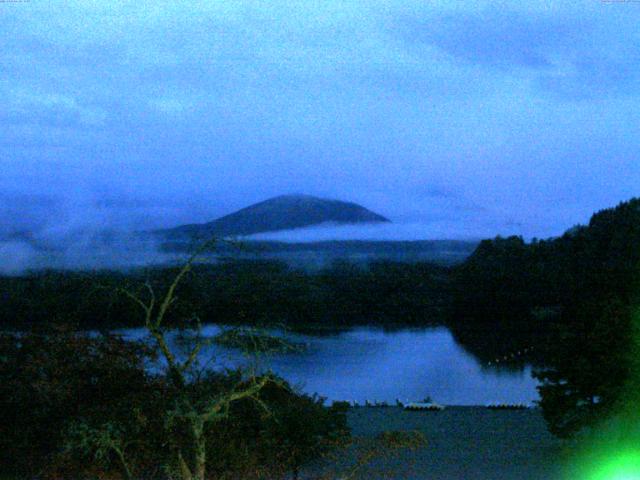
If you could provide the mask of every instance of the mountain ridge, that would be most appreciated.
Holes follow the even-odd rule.
[[[390,220],[356,203],[338,200],[321,198],[303,194],[289,194],[274,197],[248,206],[209,222],[198,224],[189,224],[161,230],[154,232],[166,237],[238,236],[308,227],[328,222],[340,224],[383,223],[390,222]]]

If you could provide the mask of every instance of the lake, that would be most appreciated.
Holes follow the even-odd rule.
[[[405,329],[391,331],[373,327],[360,327],[327,334],[304,334],[287,332],[286,336],[290,341],[307,345],[303,352],[273,354],[259,357],[261,364],[265,364],[292,384],[298,386],[306,393],[317,393],[330,401],[339,400],[356,401],[362,404],[365,400],[394,403],[396,398],[405,401],[419,401],[428,396],[435,402],[448,405],[480,405],[490,403],[530,403],[539,398],[536,389],[537,381],[531,377],[531,367],[527,366],[521,369],[499,369],[481,364],[458,344],[447,328]],[[233,367],[250,361],[238,350],[213,344],[203,349],[199,356],[202,363],[213,357],[212,366]],[[143,339],[145,334],[145,329],[125,329],[117,331],[130,339]],[[208,325],[203,328],[203,336],[215,336],[224,328],[217,325]],[[173,350],[181,351],[175,334],[170,337]],[[281,331],[272,331],[281,336]]]

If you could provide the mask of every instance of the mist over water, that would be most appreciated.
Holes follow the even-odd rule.
[[[143,232],[193,223],[206,223],[232,211],[236,207],[227,207],[222,199],[206,202],[202,199],[189,203],[182,197],[162,196],[143,191],[127,191],[115,188],[88,186],[84,188],[70,186],[66,194],[0,192],[0,274],[19,274],[29,270],[52,269],[122,269],[184,260],[187,250],[175,255],[161,250],[160,242]],[[388,215],[393,223],[381,223],[342,225],[327,223],[299,229],[270,232],[237,238],[240,242],[253,240],[297,243],[356,240],[365,241],[478,240],[497,236],[522,235],[528,239],[536,235],[561,233],[556,229],[530,222],[522,224],[503,216],[495,216],[482,209],[431,200],[421,212],[387,201],[388,208],[378,209],[374,202],[373,209],[385,214],[396,209],[398,215]],[[294,261],[295,265],[312,263],[322,265],[331,260],[307,254],[298,259],[291,254],[274,258]],[[248,206],[253,200],[248,197],[236,203],[240,206]],[[366,200],[362,206],[371,207]]]
[[[123,215],[116,221],[102,217],[86,209],[85,216],[73,216],[72,220],[53,225],[49,222],[31,225],[29,229],[7,228],[10,223],[5,222],[4,231],[0,231],[0,274],[16,275],[31,270],[54,269],[89,270],[104,269],[123,269],[179,262],[184,261],[190,252],[186,250],[176,253],[163,250],[160,240],[136,228],[132,220],[136,217]],[[272,241],[290,243],[303,243],[337,241],[382,241],[386,242],[403,241],[450,240],[478,241],[484,238],[491,238],[499,234],[503,236],[521,234],[516,227],[508,227],[495,223],[487,222],[482,227],[462,221],[441,220],[430,222],[381,223],[345,225],[327,223],[305,228],[262,233],[254,235],[232,238],[240,243],[247,242],[244,248],[224,253],[230,255],[248,253],[254,256],[284,260],[295,266],[307,266],[311,263],[323,266],[335,259],[336,252],[286,252],[265,254],[251,247],[251,241]],[[367,253],[366,257],[370,259],[378,254]],[[351,252],[354,256],[359,258],[357,252]]]
[[[432,222],[392,223],[378,223],[350,225],[341,225],[329,223],[304,228],[262,233],[245,237],[248,240],[258,240],[292,242],[316,242],[337,240],[386,241],[452,240],[464,240],[475,241],[483,238],[494,237],[500,230],[490,225],[479,230],[478,226],[450,220]],[[519,234],[516,228],[502,230],[506,234]]]

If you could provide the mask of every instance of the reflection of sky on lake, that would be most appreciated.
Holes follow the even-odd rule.
[[[266,364],[292,384],[301,386],[306,393],[317,393],[331,400],[381,401],[394,402],[396,398],[414,401],[429,396],[438,403],[463,405],[499,402],[518,403],[529,403],[538,398],[535,380],[531,378],[529,366],[521,371],[500,371],[484,368],[458,345],[446,328],[408,329],[389,332],[378,328],[364,327],[341,332],[334,335],[317,336],[290,333],[288,337],[292,342],[309,344],[303,353],[279,354],[261,357],[261,363]],[[212,345],[202,350],[200,357],[203,362],[214,356],[213,366],[235,366],[248,361],[238,350]],[[203,334],[208,337],[218,333],[221,327],[210,325],[203,329]],[[125,330],[129,338],[140,338],[144,330]],[[177,342],[173,341],[173,345],[177,350]]]

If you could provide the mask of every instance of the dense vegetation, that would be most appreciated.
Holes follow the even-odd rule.
[[[426,263],[375,262],[362,266],[339,261],[321,271],[305,272],[274,261],[238,260],[196,265],[177,290],[179,301],[168,315],[167,324],[177,326],[196,317],[203,322],[262,325],[285,323],[292,329],[311,326],[347,326],[360,323],[386,325],[447,325],[465,347],[484,360],[519,351],[518,360],[536,362],[544,412],[553,433],[568,436],[613,411],[632,372],[628,352],[633,350],[632,320],[637,301],[640,260],[640,199],[635,199],[595,214],[586,226],[574,227],[558,238],[526,242],[518,236],[483,241],[463,264],[449,268]],[[42,272],[0,279],[0,318],[4,327],[44,326],[59,320],[72,321],[79,329],[137,325],[137,305],[121,294],[122,287],[142,293],[145,280],[154,288],[162,291],[176,274],[176,268],[156,268],[126,272]]]
[[[285,323],[294,328],[312,325],[346,326],[361,323],[442,324],[447,304],[447,268],[425,264],[374,263],[364,267],[342,262],[315,273],[291,269],[281,262],[269,261],[230,261],[212,265],[196,265],[177,291],[179,302],[171,313],[171,322],[176,322],[197,315],[202,322],[263,325]],[[176,268],[156,268],[129,272],[66,272],[54,271],[40,272],[17,277],[0,277],[0,322],[4,327],[48,324],[58,317],[75,322],[79,328],[102,328],[137,325],[137,306],[120,293],[120,289],[127,286],[136,291],[146,280],[160,291],[175,276]]]
[[[199,453],[190,430],[190,405],[206,405],[212,400],[230,398],[248,384],[242,372],[200,372],[181,387],[172,381],[170,372],[152,375],[143,365],[155,353],[148,347],[110,335],[86,336],[64,329],[46,329],[19,336],[5,334],[0,337],[0,386],[2,434],[0,438],[0,474],[20,478],[195,478],[202,477],[182,474],[184,465],[191,464]],[[320,398],[295,393],[283,380],[273,377],[262,384],[262,388],[226,405],[216,421],[205,424],[207,478],[277,478],[297,470],[304,464],[348,439],[343,405],[326,407]]]
[[[0,391],[3,433],[0,443],[0,476],[15,478],[154,478],[172,480],[205,480],[211,478],[281,479],[298,477],[302,468],[325,457],[325,453],[347,446],[349,437],[345,418],[346,403],[335,403],[328,408],[321,397],[300,394],[271,372],[260,373],[256,365],[236,370],[212,370],[209,361],[198,356],[204,344],[196,326],[196,336],[184,338],[185,358],[170,349],[166,335],[175,325],[166,324],[177,298],[176,291],[193,267],[195,255],[174,273],[172,280],[159,291],[148,281],[143,295],[124,286],[116,290],[138,307],[149,342],[126,341],[111,333],[94,334],[48,324],[15,333],[0,333]],[[416,448],[424,443],[423,436],[409,432],[384,432],[348,467],[350,477],[374,458],[399,449]],[[283,340],[271,339],[262,334],[252,340],[252,329],[239,329],[239,334],[228,337],[259,347],[248,350],[256,354],[275,340],[280,347]],[[336,474],[318,472],[316,478],[335,478]]]
[[[455,274],[451,326],[458,337],[478,354],[489,357],[499,344],[512,350],[534,349],[542,365],[536,374],[541,381],[541,405],[552,432],[562,436],[570,435],[612,413],[618,405],[621,395],[633,372],[631,355],[634,351],[633,318],[637,306],[640,269],[640,199],[633,200],[594,214],[588,225],[573,228],[559,238],[527,244],[520,238],[514,237],[483,241],[468,261],[457,269]]]

